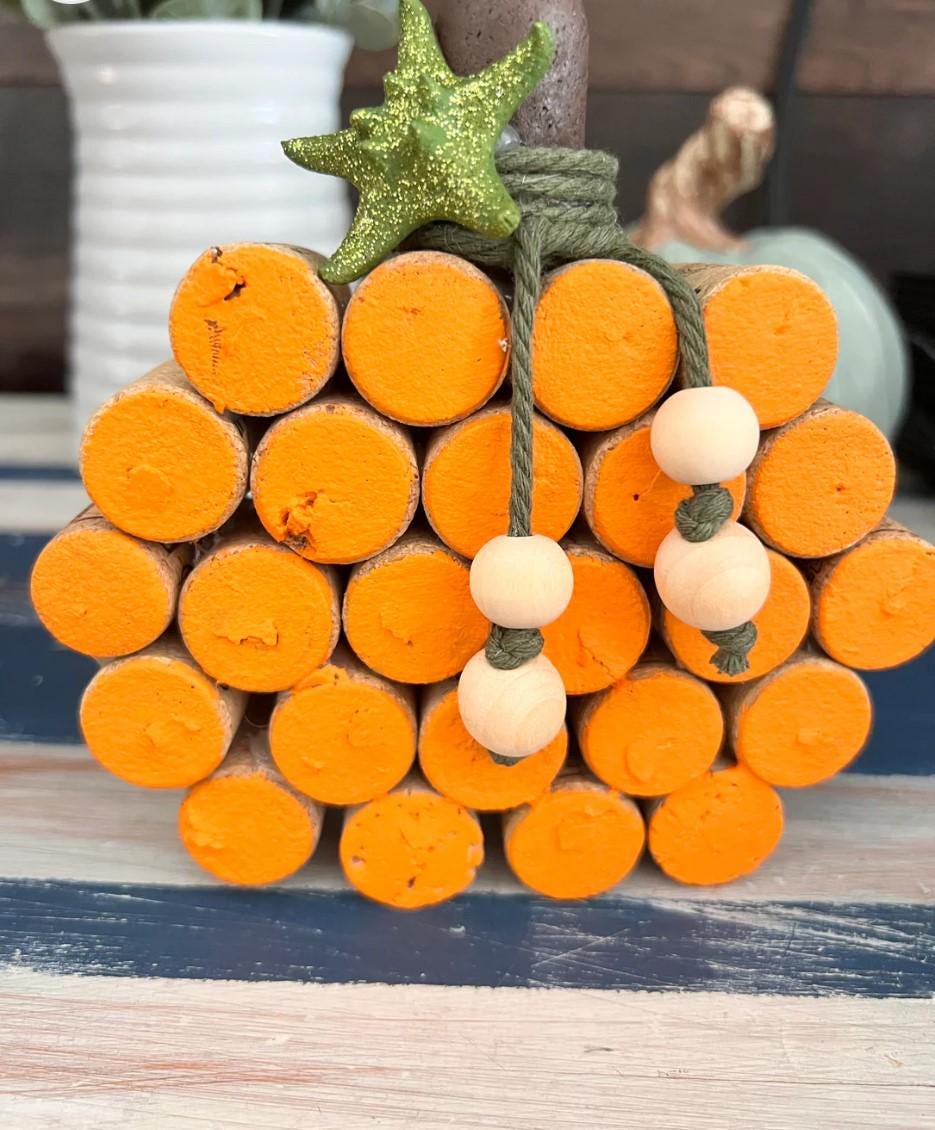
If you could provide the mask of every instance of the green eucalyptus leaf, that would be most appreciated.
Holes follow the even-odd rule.
[[[322,22],[338,26],[348,27],[351,6],[351,0],[316,0],[306,7],[314,10],[315,16]]]
[[[398,4],[395,0],[355,0],[350,5],[348,26],[358,46],[367,50],[382,50],[392,47],[399,41],[399,27]]]
[[[216,20],[233,19],[260,20],[262,16],[262,0],[159,0],[149,12],[149,18],[160,20]]]
[[[75,23],[84,22],[93,17],[87,3],[60,3],[55,0],[20,0],[20,7],[27,20],[35,26],[44,30]]]

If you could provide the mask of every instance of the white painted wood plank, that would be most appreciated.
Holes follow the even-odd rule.
[[[627,896],[675,899],[823,899],[846,902],[918,902],[931,900],[935,891],[935,777],[846,775],[815,789],[784,792],[788,830],[778,851],[756,875],[722,888],[684,888],[670,882],[647,865],[617,890]],[[135,789],[104,773],[82,747],[0,743],[0,873],[3,877],[103,882],[203,884],[211,881],[190,860],[177,841],[174,822],[181,793]],[[326,840],[309,866],[287,886],[330,890],[344,885],[335,862],[334,845]],[[481,871],[475,890],[518,890],[496,857]]]
[[[14,970],[0,976],[0,1122],[17,1130],[205,1127],[250,1130],[272,1127],[353,1130],[370,1126],[524,1130],[608,1127],[791,1130],[808,1125],[846,1130],[927,1130],[935,1125],[935,1006],[928,1001],[779,998],[692,994],[357,985],[339,986],[57,977]]]
[[[2,394],[0,398],[0,463],[17,466],[69,466],[76,462],[76,444],[74,434],[71,404],[66,396],[46,396],[23,394]]]
[[[67,482],[17,480],[0,481],[0,532],[37,533],[50,533],[58,531],[88,504],[88,497],[80,482]]]

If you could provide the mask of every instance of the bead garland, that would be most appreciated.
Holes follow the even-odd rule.
[[[737,539],[727,534],[705,552],[702,544],[712,542],[730,519],[733,500],[719,483],[746,469],[754,456],[760,434],[754,413],[743,397],[729,389],[712,387],[702,313],[697,296],[683,276],[657,256],[633,246],[619,226],[615,208],[617,161],[607,153],[524,147],[512,139],[497,151],[497,166],[523,217],[517,231],[509,240],[490,240],[450,224],[434,224],[418,233],[415,246],[461,255],[484,266],[512,269],[514,276],[510,525],[507,540],[531,542],[533,400],[531,350],[533,321],[543,270],[582,258],[613,258],[644,269],[660,283],[671,303],[679,337],[681,364],[687,388],[665,401],[656,414],[655,444],[677,481],[691,481],[693,496],[678,505],[667,555],[681,542],[698,548],[677,557],[706,567],[696,583],[731,597],[730,608],[701,627],[717,650],[710,661],[724,673],[740,674],[757,635],[751,620],[768,593],[769,565],[765,550],[748,530],[743,563],[730,564]],[[487,647],[466,668],[459,685],[459,704],[467,730],[496,755],[514,759],[537,751],[519,737],[540,741],[544,736],[520,725],[527,709],[512,673],[535,661],[537,694],[550,686],[557,702],[561,683],[553,667],[546,677],[540,628],[560,613],[559,547],[518,551],[495,548],[496,539],[480,551],[472,572],[472,591],[483,594],[479,606],[493,621]],[[663,582],[662,595],[682,607],[693,581],[683,565],[673,573],[674,587]],[[742,581],[743,601],[731,591]],[[489,721],[497,713],[500,729]]]

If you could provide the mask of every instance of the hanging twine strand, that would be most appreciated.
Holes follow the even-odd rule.
[[[510,536],[527,536],[532,533],[533,445],[532,331],[543,272],[561,264],[587,258],[614,259],[646,271],[661,285],[671,305],[679,339],[680,362],[684,381],[691,388],[711,385],[706,338],[700,302],[687,280],[663,259],[632,244],[619,225],[615,204],[618,161],[601,151],[518,147],[497,154],[497,168],[508,191],[520,207],[522,218],[517,231],[507,240],[491,240],[453,224],[434,224],[419,231],[410,242],[415,247],[452,253],[486,267],[512,270],[515,283],[513,327],[509,529]],[[689,541],[704,541],[713,537],[733,512],[731,494],[717,483],[694,487],[692,496],[679,504],[674,519],[680,534]],[[541,652],[544,643],[539,629],[508,629],[493,624],[486,647],[487,660],[498,669],[515,669]],[[747,655],[756,640],[756,628],[750,621],[734,629],[703,633],[718,649],[711,661],[723,674],[736,675],[747,669]]]

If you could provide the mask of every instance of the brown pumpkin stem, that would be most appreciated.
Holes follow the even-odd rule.
[[[512,121],[525,144],[531,146],[584,148],[588,87],[588,24],[582,0],[474,0],[445,0],[437,21],[437,30],[441,47],[452,69],[459,74],[474,74],[513,48],[527,33],[533,21],[542,21],[552,27],[556,42],[556,58],[548,74],[519,109]]]
[[[685,141],[675,156],[655,173],[648,189],[645,214],[630,234],[633,242],[650,249],[676,238],[700,249],[729,252],[744,242],[720,223],[720,213],[732,201],[760,184],[774,148],[774,118],[772,108],[765,98],[751,88],[731,87],[712,100],[705,124]]]

